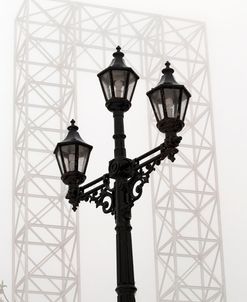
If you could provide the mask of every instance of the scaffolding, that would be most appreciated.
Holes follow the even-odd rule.
[[[77,84],[76,79],[79,72],[88,73],[96,73],[105,68],[117,44],[122,46],[129,64],[135,69],[145,83],[147,90],[156,85],[165,59],[171,61],[177,75],[176,80],[186,85],[192,95],[185,127],[182,134],[183,140],[176,160],[172,165],[167,161],[157,169],[157,173],[152,180],[153,227],[154,231],[154,248],[156,271],[156,292],[157,302],[226,302],[219,201],[217,179],[214,134],[205,25],[200,22],[87,4],[57,0],[43,0],[42,3],[36,0],[25,0],[16,20],[16,74],[15,97],[14,167],[13,270],[13,301],[55,301],[81,301],[80,278],[79,220],[71,213],[71,209],[63,203],[64,191],[58,176],[54,176],[55,162],[52,153],[55,144],[65,136],[65,130],[69,120],[77,115]],[[150,111],[148,114],[150,147],[157,145],[162,139],[156,128],[156,123]]]
[[[79,226],[74,214],[63,202],[64,190],[61,186],[60,177],[54,176],[55,166],[53,154],[54,142],[61,140],[65,135],[65,130],[71,115],[75,116],[76,108],[76,89],[75,84],[76,72],[75,33],[73,25],[76,21],[77,12],[70,6],[59,5],[55,10],[41,7],[37,1],[25,1],[16,19],[16,58],[15,107],[15,129],[14,156],[15,160],[14,181],[14,213],[13,230],[14,234],[13,243],[13,301],[80,301],[79,246],[78,238]]]

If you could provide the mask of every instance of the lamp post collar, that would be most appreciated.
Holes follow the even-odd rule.
[[[174,71],[174,69],[169,66],[171,65],[169,61],[168,60],[165,64],[166,67],[162,70],[163,75],[162,76],[158,84],[158,85],[165,84],[178,84],[175,79],[173,75]]]

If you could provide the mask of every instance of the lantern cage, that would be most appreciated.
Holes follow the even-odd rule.
[[[184,85],[178,84],[175,79],[173,75],[174,70],[170,67],[170,63],[166,61],[166,68],[162,70],[163,74],[160,81],[156,87],[147,92],[155,117],[157,121],[157,127],[161,132],[166,133],[173,132],[177,133],[177,132],[181,131],[184,126],[184,121],[189,101],[191,95]]]
[[[85,174],[87,167],[90,154],[93,147],[83,141],[78,132],[79,127],[75,126],[75,121],[72,119],[71,124],[68,128],[69,132],[65,139],[61,142],[58,143],[54,151],[55,156],[61,173],[61,178],[64,183],[68,185],[78,185],[84,182],[86,178]]]
[[[106,104],[107,109],[111,111],[118,111],[116,110],[126,111],[130,108],[132,99],[137,82],[139,77],[131,67],[127,67],[123,58],[125,54],[119,50],[121,50],[120,46],[117,47],[117,52],[113,53],[114,58],[109,66],[98,74],[103,93],[105,98]]]

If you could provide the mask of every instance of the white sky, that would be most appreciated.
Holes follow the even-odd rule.
[[[132,0],[119,1],[105,0],[93,0],[91,3],[140,11],[162,14],[167,16],[188,18],[206,22],[208,35],[209,53],[214,114],[214,118],[217,152],[222,224],[223,233],[227,294],[228,301],[243,302],[246,297],[247,263],[247,183],[247,163],[246,122],[247,110],[246,83],[247,53],[247,3],[243,0],[219,0],[209,1],[190,0],[182,1],[154,0],[150,1]],[[14,18],[22,0],[12,0],[6,1],[0,0],[0,96],[1,105],[0,118],[0,137],[2,142],[0,152],[1,165],[0,176],[1,182],[0,223],[0,282],[3,278],[10,287],[11,265],[11,189],[12,142],[13,78]]]

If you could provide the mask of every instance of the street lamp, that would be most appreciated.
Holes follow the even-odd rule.
[[[102,71],[98,75],[105,99],[107,109],[113,113],[114,123],[114,133],[113,137],[115,142],[114,157],[109,163],[108,173],[83,186],[78,186],[86,180],[86,169],[92,147],[82,140],[78,132],[78,128],[73,120],[68,128],[69,132],[65,140],[57,144],[54,152],[62,175],[61,179],[69,188],[66,197],[72,205],[72,209],[76,211],[80,201],[94,202],[97,207],[101,206],[104,213],[110,213],[115,215],[117,271],[117,286],[118,302],[134,302],[136,289],[134,278],[133,260],[131,234],[131,210],[135,201],[141,197],[144,184],[148,183],[150,175],[155,169],[166,157],[173,162],[178,151],[178,146],[182,138],[176,134],[183,129],[186,112],[191,95],[185,87],[177,83],[173,76],[174,71],[168,62],[162,71],[163,75],[158,85],[147,93],[157,121],[157,128],[166,135],[164,142],[148,152],[134,159],[126,158],[124,124],[123,120],[125,112],[129,110],[136,85],[139,78],[132,68],[126,66],[120,46],[118,46],[110,66]],[[110,182],[112,178],[114,182],[112,186]]]
[[[160,131],[166,133],[176,133],[182,130],[189,100],[191,96],[188,90],[184,86],[177,83],[173,76],[174,70],[170,67],[170,63],[166,61],[166,68],[162,70],[163,75],[160,81],[156,87],[150,90],[147,94],[150,100],[157,122],[157,126]]]
[[[69,131],[67,136],[63,141],[58,143],[54,151],[62,177],[62,181],[67,185],[79,185],[83,183],[86,178],[85,174],[91,150],[92,150],[92,146],[85,143],[80,136],[78,132],[77,133],[78,128],[75,124],[75,120],[71,120],[71,124],[68,128]]]

